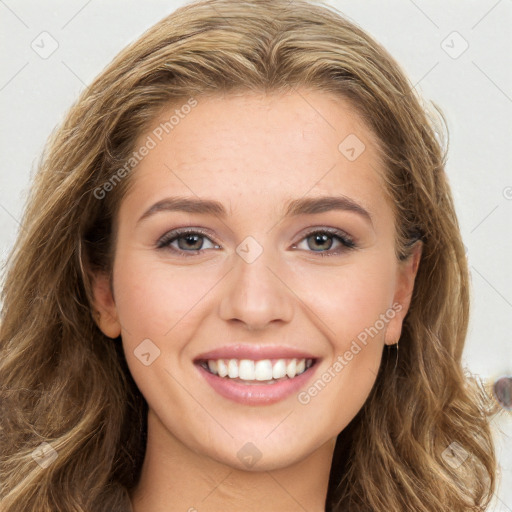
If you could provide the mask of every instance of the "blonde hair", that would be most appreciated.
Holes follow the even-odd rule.
[[[274,92],[304,87],[333,93],[350,100],[380,142],[386,167],[385,185],[396,211],[396,257],[406,259],[415,240],[422,239],[424,247],[410,308],[404,322],[398,359],[394,349],[385,348],[379,373],[366,404],[339,437],[333,460],[326,505],[328,511],[423,512],[485,510],[494,491],[496,463],[489,425],[487,398],[477,381],[464,374],[460,361],[468,324],[469,286],[467,263],[445,169],[445,152],[439,140],[439,118],[424,105],[394,59],[377,42],[333,8],[320,2],[277,0],[207,0],[188,3],[155,25],[116,57],[74,104],[60,128],[50,136],[27,204],[16,244],[9,258],[2,295],[3,304],[0,330],[2,423],[0,488],[3,512],[118,511],[129,508],[127,491],[137,482],[145,450],[147,405],[130,374],[120,344],[104,336],[93,319],[91,277],[93,271],[111,272],[114,254],[117,210],[131,182],[131,172],[99,199],[97,193],[123,166],[134,150],[135,141],[164,106],[208,94],[242,91]],[[45,441],[58,455],[46,468],[39,467],[31,454]],[[445,455],[457,442],[469,456],[461,466],[446,464]]]

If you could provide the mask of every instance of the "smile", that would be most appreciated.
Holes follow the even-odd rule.
[[[202,354],[194,359],[194,364],[205,383],[218,395],[231,401],[248,406],[269,405],[282,401],[300,392],[313,377],[317,370],[320,359],[312,354],[292,347],[272,346],[263,347],[252,345],[236,345],[210,351]]]
[[[264,359],[260,360],[242,359],[211,359],[200,362],[201,366],[213,374],[223,378],[236,380],[248,384],[259,384],[263,383],[272,384],[282,380],[292,379],[303,373],[313,365],[313,359],[305,358],[293,358],[289,359]]]

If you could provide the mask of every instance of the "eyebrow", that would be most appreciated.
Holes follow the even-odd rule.
[[[301,215],[324,213],[328,211],[337,210],[354,212],[358,214],[373,225],[372,216],[369,211],[349,197],[341,195],[339,196],[324,196],[313,198],[305,198],[295,199],[288,202],[284,215],[286,217],[291,217]],[[147,210],[139,219],[137,223],[159,212],[166,211],[177,211],[189,213],[204,214],[209,214],[223,218],[227,218],[227,212],[222,203],[214,200],[192,197],[168,197],[156,203]]]

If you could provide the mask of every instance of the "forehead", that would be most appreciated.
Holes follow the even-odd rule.
[[[330,93],[311,90],[299,89],[288,93],[268,93],[244,92],[196,97],[194,103],[184,100],[166,107],[138,139],[136,149],[146,145],[151,148],[135,167],[132,191],[136,192],[137,202],[146,204],[170,195],[212,197],[224,202],[230,214],[246,206],[250,208],[258,207],[274,211],[280,210],[287,199],[337,193],[349,196],[372,208],[372,203],[384,196],[382,175],[383,169],[379,156],[377,139],[348,100]]]

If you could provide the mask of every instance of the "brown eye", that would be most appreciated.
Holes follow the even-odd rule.
[[[297,244],[293,247],[318,253],[320,256],[335,255],[340,254],[345,251],[356,248],[356,245],[352,238],[337,229],[333,231],[324,229],[311,232],[306,235],[299,244]],[[306,247],[302,247],[300,246],[305,243]]]
[[[167,249],[181,253],[192,253],[211,248],[221,248],[212,242],[209,237],[199,231],[180,231],[174,230],[163,236],[157,243],[157,249]],[[211,244],[210,247],[204,247],[205,243]]]
[[[328,250],[332,247],[333,243],[333,236],[325,234],[315,234],[308,237],[307,238],[309,248],[315,251],[324,249]]]
[[[174,239],[178,241],[178,245],[179,249],[186,250],[190,249],[191,250],[200,250],[202,245],[203,245],[203,241],[204,237],[200,235],[188,234],[186,235],[180,236]]]

